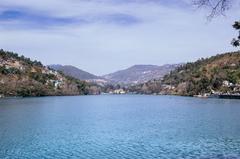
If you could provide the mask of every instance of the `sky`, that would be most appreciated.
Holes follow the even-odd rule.
[[[233,22],[239,19],[240,15],[240,10],[234,7],[226,13],[226,16],[217,17],[211,21],[207,21],[206,17],[210,11],[206,9],[197,9],[187,0],[43,0],[39,1],[33,0],[0,0],[0,48],[10,51],[16,52],[32,59],[41,61],[44,65],[55,64],[72,65],[97,75],[102,75],[126,68],[136,64],[152,64],[156,65],[171,64],[194,61],[202,57],[208,57],[217,54],[237,50],[230,45],[232,38],[237,36],[237,32],[232,27]]]

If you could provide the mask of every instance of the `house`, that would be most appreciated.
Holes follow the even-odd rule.
[[[224,82],[223,80],[223,86],[227,87],[231,87],[235,85],[234,84],[230,82],[225,80]]]
[[[55,88],[61,87],[60,86],[62,83],[63,82],[59,80],[55,80],[54,83]]]
[[[115,89],[113,93],[116,94],[126,94],[126,92],[122,89],[117,89],[116,91]]]
[[[164,85],[161,86],[165,89],[171,90],[175,89],[175,87],[171,85],[162,84]]]
[[[58,72],[53,70],[48,70],[47,73],[50,74],[57,76],[58,74]]]
[[[48,80],[46,84],[46,85],[50,84],[50,83],[54,85],[55,89],[56,89],[62,85],[63,81],[61,80]]]

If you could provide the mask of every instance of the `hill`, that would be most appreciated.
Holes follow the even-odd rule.
[[[192,96],[195,95],[200,95],[216,93],[217,94],[233,94],[240,93],[240,51],[232,52],[218,55],[203,59],[199,59],[198,61],[185,64],[172,71],[161,80],[150,81],[142,85],[136,86],[130,91],[135,91],[143,93],[150,93],[171,94]]]
[[[180,65],[165,65],[161,66],[153,65],[135,65],[131,67],[124,70],[118,71],[117,72],[105,75],[102,77],[104,78],[115,83],[122,84],[137,84],[146,82],[153,79],[160,79],[178,66]]]
[[[59,65],[49,65],[50,68],[55,70],[60,71],[69,76],[71,76],[80,80],[87,80],[102,79],[101,77],[97,76],[82,70],[76,67],[69,65],[61,65],[57,64]]]
[[[63,74],[48,68],[48,67],[44,66],[38,61],[33,61],[23,56],[19,56],[18,54],[6,51],[1,49],[0,52],[0,96],[38,96],[61,95],[73,95],[88,94],[88,83],[84,82],[71,77],[66,76]]]
[[[240,51],[237,52],[227,53],[214,56],[205,59],[201,59],[193,63],[188,63],[172,72],[164,78],[163,83],[169,85],[173,86],[173,93],[184,95],[197,95],[201,94],[217,92],[224,93],[236,93],[240,84]]]
[[[61,65],[57,64],[59,65],[51,65],[47,66],[54,70],[59,71],[65,74],[66,75],[73,77],[77,79],[85,81],[91,83],[92,85],[105,86],[105,85],[108,81],[102,77],[97,76],[93,74],[89,73],[78,68],[70,65]]]

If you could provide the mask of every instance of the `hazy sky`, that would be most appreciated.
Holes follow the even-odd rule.
[[[170,63],[178,63],[195,60],[199,58],[229,51],[235,50],[230,44],[231,39],[237,34],[231,26],[235,20],[240,19],[240,10],[234,9],[228,12],[226,17],[219,17],[208,23],[206,19],[207,11],[194,9],[187,0],[0,0],[0,48],[12,51],[17,52],[33,59],[39,60],[46,64],[70,64],[95,74],[100,75],[108,73],[131,66],[135,64],[155,64],[160,65]]]

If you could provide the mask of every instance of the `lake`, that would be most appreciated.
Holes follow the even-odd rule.
[[[227,158],[231,159],[236,158],[240,158],[240,100],[212,99],[202,99],[186,97],[168,96],[123,95],[102,95],[100,96],[49,97],[37,98],[27,98],[5,99],[0,99],[0,158],[19,159],[33,159],[37,158],[56,159],[74,158],[87,159],[152,159],[159,158],[163,159],[194,158],[208,159],[211,158]]]

